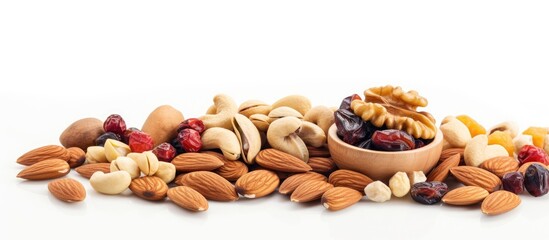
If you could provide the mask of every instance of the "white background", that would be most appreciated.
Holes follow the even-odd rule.
[[[440,121],[446,115],[469,114],[488,127],[504,120],[516,120],[523,129],[529,126],[548,126],[547,85],[549,77],[549,2],[540,1],[270,1],[0,1],[0,145],[2,150],[0,172],[0,216],[3,236],[20,239],[49,237],[59,239],[93,239],[122,237],[126,239],[219,239],[233,238],[284,239],[377,239],[381,238],[410,239],[462,238],[535,237],[545,232],[549,218],[549,197],[535,198],[523,194],[523,204],[511,213],[495,217],[483,216],[478,207],[423,206],[406,199],[377,204],[365,200],[346,210],[334,213],[326,211],[318,204],[297,205],[278,194],[262,199],[224,203],[210,202],[210,209],[206,213],[192,214],[168,202],[152,203],[131,196],[103,196],[93,191],[87,181],[73,173],[69,175],[83,182],[89,192],[83,203],[65,204],[48,195],[46,182],[25,182],[14,177],[23,168],[15,163],[18,156],[35,147],[58,143],[59,134],[73,121],[88,116],[103,119],[112,113],[122,114],[129,126],[140,127],[150,111],[160,104],[170,104],[182,111],[186,117],[197,117],[204,113],[216,93],[229,93],[239,103],[248,99],[261,99],[271,103],[283,96],[296,93],[308,96],[315,105],[337,106],[342,98],[374,86],[391,84],[417,90],[431,101],[427,109]]]

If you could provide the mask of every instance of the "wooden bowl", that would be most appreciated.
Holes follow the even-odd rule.
[[[339,168],[357,171],[362,173],[375,180],[379,180],[387,182],[394,174],[400,171],[408,173],[414,171],[422,171],[427,175],[429,171],[433,168],[439,159],[442,150],[443,136],[440,130],[438,131],[433,141],[429,144],[421,148],[413,150],[397,152],[389,152],[364,149],[353,146],[342,141],[337,135],[337,129],[334,123],[330,128],[328,134],[328,147],[332,158]]]

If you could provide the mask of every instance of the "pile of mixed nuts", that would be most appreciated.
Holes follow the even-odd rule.
[[[160,106],[149,115],[141,129],[127,127],[124,119],[114,113],[104,121],[94,118],[84,118],[72,123],[60,136],[60,145],[48,145],[27,152],[17,159],[17,163],[27,166],[16,176],[28,180],[46,180],[60,178],[49,182],[48,189],[58,199],[68,202],[77,202],[86,199],[86,190],[78,180],[64,177],[73,169],[88,180],[92,188],[101,194],[116,195],[130,189],[136,196],[153,201],[169,200],[186,209],[193,211],[204,211],[208,209],[208,201],[234,201],[240,198],[261,198],[276,191],[289,196],[292,202],[320,201],[325,208],[335,211],[348,207],[360,201],[364,197],[375,202],[385,202],[394,197],[410,197],[421,204],[433,204],[441,202],[452,205],[471,205],[481,203],[481,212],[491,215],[507,212],[520,204],[520,194],[525,190],[536,198],[549,192],[549,137],[547,128],[531,127],[520,134],[515,123],[504,122],[488,130],[467,115],[445,117],[438,129],[433,118],[429,113],[416,110],[427,105],[427,100],[414,91],[405,92],[399,87],[385,86],[366,90],[364,101],[357,94],[344,98],[339,109],[312,105],[308,98],[298,95],[287,96],[270,105],[258,100],[249,100],[238,106],[230,96],[216,95],[212,105],[203,117],[185,119],[181,112],[168,105]],[[398,172],[387,182],[373,180],[362,173],[345,169],[339,169],[331,158],[327,146],[328,129],[335,123],[338,137],[350,145],[377,151],[407,151],[430,145],[438,130],[444,134],[444,147],[439,161],[427,175],[422,171]],[[445,182],[450,175],[466,186],[450,189]]]

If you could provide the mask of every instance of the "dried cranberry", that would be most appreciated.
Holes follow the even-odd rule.
[[[120,135],[123,135],[125,130],[126,130],[126,124],[124,120],[120,115],[116,114],[111,114],[105,121],[103,125],[105,132],[113,132]]]
[[[431,205],[440,202],[442,198],[448,191],[448,187],[445,183],[433,181],[434,182],[420,182],[413,185],[411,189],[411,195],[413,199],[417,202],[422,204]]]
[[[347,97],[343,99],[340,105],[339,109],[349,110],[350,112],[351,108],[351,102],[355,100],[362,100],[360,96],[356,94],[354,94],[352,95]]]
[[[549,158],[546,152],[542,149],[538,147],[531,145],[527,145],[523,146],[518,154],[518,159],[521,165],[528,162],[539,162],[545,165],[549,165]]]
[[[199,132],[195,130],[190,128],[186,128],[179,132],[178,137],[180,143],[185,152],[197,152],[201,149],[202,145],[202,142],[201,137]]]
[[[537,197],[545,195],[549,192],[549,170],[543,166],[539,164],[532,164],[526,169],[525,176],[524,185],[526,189],[532,196]]]
[[[349,110],[339,109],[334,113],[335,121],[337,128],[337,135],[345,142],[349,144],[354,145],[358,143],[363,141],[368,138],[368,127],[362,119]]]
[[[124,139],[122,139],[124,143],[128,144],[129,142],[129,138],[132,133],[137,131],[141,131],[140,130],[134,127],[131,127],[124,131],[123,138]]]
[[[503,176],[502,181],[503,189],[513,193],[518,194],[522,193],[524,190],[524,176],[519,172],[510,172],[508,173],[507,173]]]
[[[189,128],[193,129],[202,134],[205,129],[205,127],[203,121],[199,119],[195,118],[189,118],[180,123],[177,130],[178,133],[184,129]]]
[[[415,140],[412,136],[405,132],[400,130],[390,129],[385,130],[375,131],[372,137],[372,143],[375,147],[377,149],[385,151],[403,151],[410,150],[415,148]]]
[[[105,142],[109,139],[113,139],[119,141],[121,140],[121,138],[118,134],[111,132],[107,132],[101,135],[95,140],[95,144],[98,146],[104,146]]]
[[[128,145],[129,145],[132,152],[140,153],[146,151],[152,150],[153,146],[154,148],[154,143],[152,137],[148,134],[144,132],[140,131],[134,131],[130,136]]]
[[[171,162],[173,158],[174,158],[176,154],[176,150],[171,144],[164,142],[155,147],[152,152],[157,156],[158,160],[166,162]]]

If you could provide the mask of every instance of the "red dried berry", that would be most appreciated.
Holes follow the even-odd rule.
[[[125,129],[123,136],[122,134],[122,139],[124,143],[128,144],[129,142],[130,135],[134,132],[139,131],[140,131],[140,130],[134,127],[131,127],[126,130]]]
[[[166,162],[171,162],[175,156],[176,154],[176,149],[170,144],[165,142],[155,147],[152,152],[157,156],[158,160]]]
[[[197,152],[201,149],[202,145],[202,142],[201,137],[199,132],[191,128],[186,128],[182,130],[181,130],[178,135],[178,139],[185,152]]]
[[[526,145],[524,146],[523,146],[518,154],[518,159],[521,165],[528,162],[539,162],[545,165],[549,165],[549,157],[546,152],[542,149],[533,145]]]
[[[204,124],[202,121],[202,120],[195,118],[189,118],[180,123],[177,130],[178,133],[182,131],[183,129],[190,128],[199,132],[200,134],[204,132],[205,128]]]
[[[139,131],[135,131],[130,135],[128,143],[132,152],[140,153],[146,151],[152,150],[154,146],[154,143],[152,137],[148,134],[144,132]]]
[[[124,120],[120,115],[116,114],[111,114],[105,121],[103,125],[104,131],[107,132],[112,132],[122,136],[123,135],[125,130],[126,130],[126,124]]]

